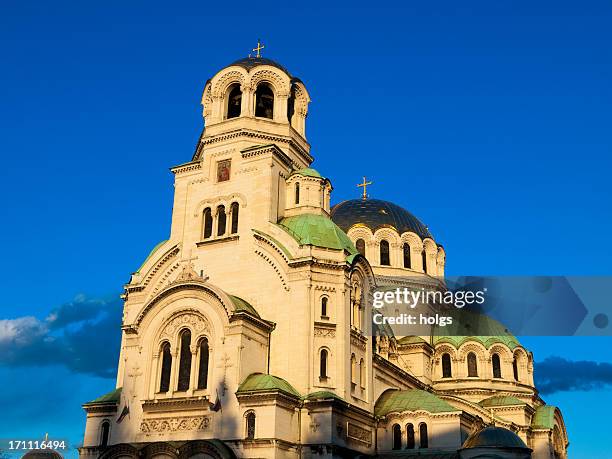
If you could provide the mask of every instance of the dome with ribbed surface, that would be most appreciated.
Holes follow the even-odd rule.
[[[334,206],[331,211],[331,218],[337,225],[345,231],[347,231],[354,226],[364,226],[368,228],[373,232],[381,228],[393,228],[400,234],[407,232],[411,232],[415,233],[422,239],[432,237],[428,229],[421,221],[408,211],[397,205],[391,202],[377,199],[355,199],[342,202]]]

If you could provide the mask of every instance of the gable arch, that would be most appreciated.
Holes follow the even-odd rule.
[[[219,289],[203,281],[197,280],[175,282],[163,290],[157,295],[145,304],[138,315],[134,325],[137,329],[142,326],[152,310],[157,307],[167,305],[180,298],[188,297],[196,300],[205,301],[212,304],[216,304],[220,306],[224,312],[225,322],[229,323],[229,317],[234,313],[236,309],[232,301],[226,293]]]
[[[245,70],[239,67],[235,67],[226,69],[212,78],[212,87],[211,92],[212,98],[224,98],[229,87],[233,84],[238,84],[242,87],[247,79],[247,75]]]
[[[250,75],[249,82],[251,87],[255,90],[257,86],[263,83],[269,84],[275,96],[288,96],[290,88],[290,81],[288,77],[283,75],[272,67],[266,67],[264,66]]]

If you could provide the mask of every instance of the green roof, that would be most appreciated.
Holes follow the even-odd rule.
[[[551,405],[544,405],[538,407],[532,420],[531,425],[533,428],[548,429],[553,429],[555,422],[554,418],[556,407]]]
[[[466,310],[454,308],[447,313],[454,318],[452,324],[444,327],[439,327],[434,330],[433,343],[435,345],[445,342],[450,344],[457,348],[467,341],[475,341],[481,343],[486,349],[490,348],[493,344],[500,343],[505,345],[512,350],[520,344],[514,335],[505,327],[501,323],[485,314],[480,314]],[[436,335],[443,330],[444,334]]]
[[[313,168],[307,167],[309,168],[304,168],[296,171],[291,174],[292,175],[297,174],[308,177],[321,178],[323,178],[322,177],[318,171],[317,171]]]
[[[293,257],[289,250],[279,241],[273,237],[266,233],[259,230],[253,229],[251,230],[262,237],[263,237],[268,239],[278,246],[289,260],[293,259]]]
[[[409,390],[386,390],[377,400],[375,406],[375,416],[384,416],[390,413],[396,412],[400,413],[406,411],[416,411],[423,410],[430,413],[451,412],[460,411],[430,392],[418,389],[413,389]]]
[[[398,340],[398,344],[402,345],[415,344],[426,343],[428,342],[419,336],[406,336],[404,337],[403,337]]]
[[[159,248],[169,240],[164,240],[160,242],[150,251],[150,252],[146,258],[140,266],[136,272],[137,273],[141,272],[140,271],[148,260],[150,259]]]
[[[241,311],[247,312],[253,315],[258,318],[260,317],[256,310],[247,302],[241,298],[230,294],[228,294],[233,303],[235,307],[236,311],[240,312]]]
[[[498,396],[493,396],[485,399],[477,403],[481,406],[484,407],[510,406],[515,405],[525,405],[526,403],[515,397],[511,396],[506,396],[496,395]]]
[[[120,399],[122,388],[120,387],[91,401],[86,403],[87,405],[96,404],[103,404],[118,403]]]
[[[358,252],[353,243],[345,233],[329,218],[323,215],[311,214],[302,214],[284,218],[278,224],[286,231],[301,245],[312,245],[318,247],[348,251],[350,255],[356,255]]]
[[[236,393],[240,394],[256,392],[275,391],[279,391],[293,396],[300,397],[302,396],[292,387],[290,383],[283,379],[272,375],[259,373],[252,373],[241,383]]]
[[[331,399],[335,399],[344,401],[344,399],[338,395],[333,392],[329,391],[323,391],[318,391],[311,393],[304,397],[305,400],[312,400]]]

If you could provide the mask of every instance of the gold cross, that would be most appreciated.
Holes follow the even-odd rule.
[[[258,40],[257,47],[252,49],[252,51],[257,53],[256,56],[256,58],[261,58],[261,54],[260,51],[266,47],[261,42],[259,38]]]
[[[363,192],[362,199],[365,200],[367,199],[367,185],[371,185],[373,182],[369,181],[370,182],[366,181],[366,177],[364,175],[363,180],[363,182],[357,185],[357,187],[361,187],[363,188]]]

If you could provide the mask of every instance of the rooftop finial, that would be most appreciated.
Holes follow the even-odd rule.
[[[257,47],[252,49],[253,52],[256,52],[256,58],[261,58],[261,54],[260,51],[265,48],[265,45],[261,42],[259,38],[258,39]],[[249,56],[250,58],[250,55]]]
[[[368,196],[367,193],[367,185],[370,185],[374,182],[368,181],[370,182],[366,181],[366,177],[364,175],[363,178],[363,182],[357,185],[357,187],[361,187],[363,188],[363,192],[362,199],[365,200],[366,200]]]

